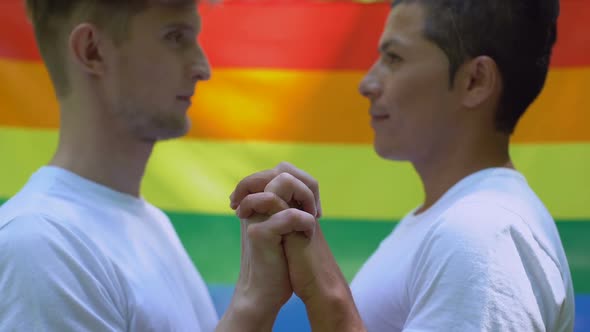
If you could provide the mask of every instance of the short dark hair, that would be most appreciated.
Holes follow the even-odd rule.
[[[497,130],[507,134],[513,133],[516,124],[525,111],[540,93],[545,83],[553,47],[557,37],[557,19],[559,15],[559,0],[393,0],[392,7],[404,3],[417,3],[425,9],[426,13],[424,36],[442,49],[449,59],[451,88],[458,69],[466,60],[483,55],[491,57],[497,63],[503,85],[503,89],[495,120]]]
[[[26,0],[26,4],[28,15],[33,25],[38,46],[56,90],[57,96],[66,96],[70,89],[70,85],[67,78],[65,58],[65,52],[68,34],[72,28],[71,24],[77,24],[77,22],[89,22],[108,32],[117,45],[121,43],[127,38],[128,23],[132,17],[146,9],[152,4],[159,4],[173,6],[184,5],[195,2],[195,0]]]

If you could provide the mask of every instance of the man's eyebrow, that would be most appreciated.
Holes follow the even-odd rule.
[[[185,30],[198,31],[198,28],[200,27],[195,28],[195,26],[187,23],[175,22],[176,23],[172,23],[165,25],[164,29],[176,29]]]
[[[405,45],[405,43],[401,40],[398,38],[393,37],[381,43],[378,48],[378,52],[383,53],[385,53],[387,49],[393,46],[400,46],[404,47]]]

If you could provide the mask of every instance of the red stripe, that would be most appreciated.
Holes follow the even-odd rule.
[[[244,3],[234,2],[216,5],[201,5],[204,27],[201,40],[214,67],[309,69],[341,69],[362,70],[367,69],[375,58],[378,38],[389,9],[389,3],[371,4],[362,4],[350,2],[328,2],[318,3],[302,1],[281,2],[275,3],[261,1],[254,3]],[[562,0],[558,42],[552,62],[552,67],[590,66],[590,26],[586,23],[590,15],[590,0]],[[26,20],[21,0],[1,0],[0,5],[0,57],[34,61],[40,60],[30,26]]]
[[[342,2],[340,3],[328,3],[273,5],[235,4],[203,9],[203,29],[202,41],[206,51],[210,56],[212,64],[224,67],[261,67],[299,69],[367,69],[375,59],[377,54],[377,43],[389,10],[389,4],[366,5]]]

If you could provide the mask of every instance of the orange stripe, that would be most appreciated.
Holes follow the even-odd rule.
[[[38,128],[57,128],[59,125],[58,110],[58,106],[48,74],[44,66],[37,63],[27,63],[15,61],[0,60],[0,124],[10,126]]]
[[[377,42],[390,6],[389,2],[376,4],[363,4],[343,1],[325,2],[315,2],[303,1],[257,2],[245,1],[201,6],[203,21],[202,43],[214,67],[241,68],[265,68],[366,70],[376,58]],[[559,24],[559,36],[552,61],[552,67],[590,66],[590,26],[586,23],[590,14],[590,1],[562,0]],[[0,57],[33,61],[40,61],[30,26],[25,19],[23,0],[0,0]]]
[[[204,139],[256,140],[325,143],[366,144],[372,142],[372,133],[368,123],[367,102],[357,93],[356,88],[363,72],[282,71],[229,69],[216,71],[211,81],[200,85],[190,113],[193,123],[189,137]],[[590,84],[590,68],[556,69],[551,71],[545,90],[525,116],[515,135],[515,142],[589,142],[590,98],[585,91]],[[58,124],[58,108],[45,70],[41,65],[12,61],[0,60],[0,126],[13,126],[37,128],[56,128]]]

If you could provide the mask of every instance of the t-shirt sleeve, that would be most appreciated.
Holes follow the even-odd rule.
[[[486,210],[474,203],[448,212],[428,236],[413,269],[414,280],[410,284],[409,290],[412,306],[404,328],[406,332],[417,331],[546,331],[545,320],[559,312],[559,307],[566,297],[559,269],[538,244],[529,230],[517,216],[500,208],[496,210]]]
[[[92,250],[85,241],[70,231],[42,216],[28,216],[15,218],[0,229],[0,331],[125,331],[126,327],[123,302],[116,283],[105,261]]]

